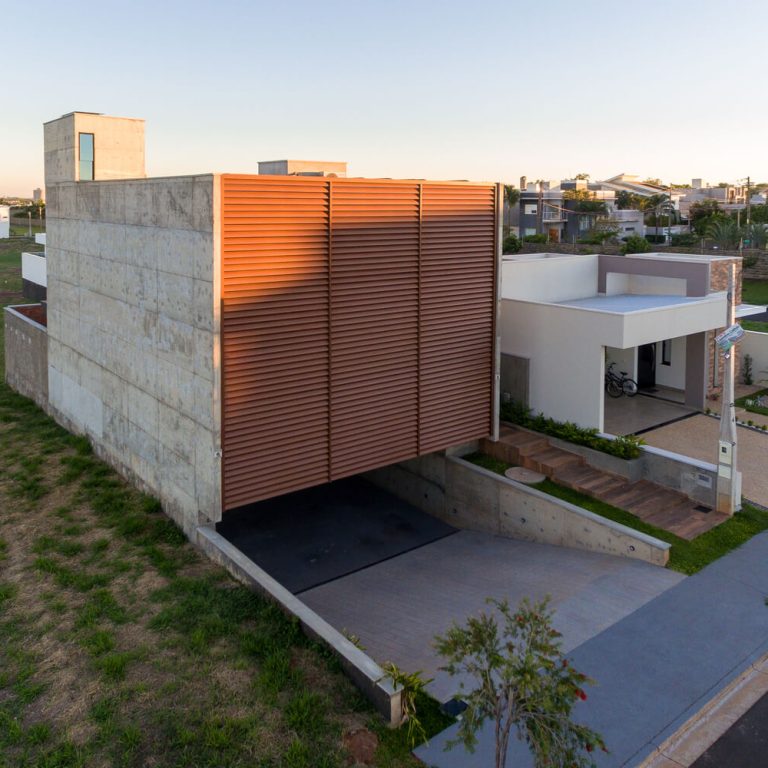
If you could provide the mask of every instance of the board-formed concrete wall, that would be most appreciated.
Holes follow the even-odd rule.
[[[537,490],[475,465],[457,456],[429,454],[415,459],[366,473],[367,479],[420,509],[457,527],[489,533],[505,537],[639,559],[662,566],[668,562],[670,545],[664,542]]]
[[[5,380],[12,389],[29,398],[45,409],[48,405],[47,344],[47,335],[43,317],[38,316],[44,313],[40,304],[5,307],[4,316],[5,362]]]
[[[218,519],[220,513],[218,453],[220,446],[214,360],[216,337],[214,302],[214,202],[216,179],[212,174],[165,179],[64,183],[48,186],[47,258],[48,270],[49,393],[51,413],[67,427],[88,435],[98,453],[141,486],[159,497],[169,515],[191,534],[199,523]]]

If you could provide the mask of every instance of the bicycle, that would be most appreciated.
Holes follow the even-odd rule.
[[[635,380],[628,377],[626,371],[621,371],[621,377],[613,371],[615,363],[611,362],[607,367],[605,375],[605,388],[609,396],[616,398],[626,395],[633,398],[638,392],[638,386]]]

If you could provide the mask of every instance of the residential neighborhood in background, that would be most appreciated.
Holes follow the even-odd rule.
[[[586,173],[577,178],[555,181],[539,180],[532,182],[521,176],[519,189],[509,184],[505,202],[505,222],[507,233],[524,241],[556,244],[560,243],[597,245],[624,241],[629,237],[645,238],[654,244],[708,248],[765,246],[765,238],[759,234],[767,222],[765,184],[755,185],[747,179],[737,184],[706,184],[700,179],[692,179],[690,184],[663,184],[657,179],[641,181],[639,176],[621,174],[601,181],[589,179]],[[714,219],[735,220],[737,226],[721,231],[711,228]],[[747,227],[753,223],[759,224],[759,229]]]

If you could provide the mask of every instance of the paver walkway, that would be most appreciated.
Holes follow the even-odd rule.
[[[700,460],[713,463],[717,461],[718,441],[720,423],[718,419],[701,414],[685,420],[644,434],[643,437],[647,444],[693,457]],[[768,506],[768,434],[745,428],[739,427],[737,431],[738,439],[738,457],[742,475],[742,494],[748,499],[764,506]]]
[[[623,477],[590,467],[580,455],[552,446],[545,436],[505,424],[501,430],[498,442],[483,441],[482,449],[489,454],[509,463],[517,464],[541,473],[560,484],[598,499],[606,503],[629,512],[645,522],[668,531],[687,540],[691,540],[728,519],[726,515],[711,511],[703,511],[700,505],[683,494],[645,480],[629,481]]]
[[[764,602],[768,591],[768,533],[763,533],[697,574],[687,578],[568,654],[577,668],[597,680],[598,685],[588,690],[589,700],[576,706],[575,717],[603,734],[611,754],[595,756],[599,768],[637,765],[751,664],[768,652],[768,608]],[[486,768],[493,763],[493,728],[484,728],[474,756],[457,747],[445,752],[446,741],[455,736],[455,725],[415,752],[426,764],[440,768]],[[528,768],[533,764],[525,746],[516,741],[510,747],[509,766]]]
[[[563,634],[565,648],[575,647],[685,578],[680,574],[638,560],[514,540],[472,531],[461,531],[420,548],[302,593],[301,600],[333,625],[359,637],[368,654],[380,662],[392,661],[409,672],[422,670],[426,677],[435,677],[428,690],[440,701],[446,701],[456,693],[458,682],[438,669],[442,662],[432,646],[434,636],[447,630],[454,621],[464,622],[468,616],[485,609],[485,598],[508,599],[513,606],[526,596],[538,600],[549,594],[557,611],[556,626]]]

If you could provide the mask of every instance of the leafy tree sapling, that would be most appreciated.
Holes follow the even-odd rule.
[[[587,698],[584,688],[591,680],[573,668],[561,651],[560,633],[552,627],[552,615],[548,607],[548,599],[533,604],[525,598],[513,612],[506,600],[500,601],[488,598],[487,602],[495,611],[468,618],[465,626],[453,625],[444,635],[435,637],[436,650],[448,661],[444,668],[451,674],[471,677],[478,686],[469,691],[460,683],[461,696],[467,705],[458,730],[458,738],[448,743],[448,749],[462,743],[471,753],[477,745],[477,733],[487,720],[494,723],[496,768],[506,768],[509,741],[513,728],[519,740],[524,740],[532,752],[536,768],[548,766],[574,766],[580,768],[595,765],[590,756],[595,749],[605,750],[604,741],[598,733],[573,721],[571,715],[574,703]]]

